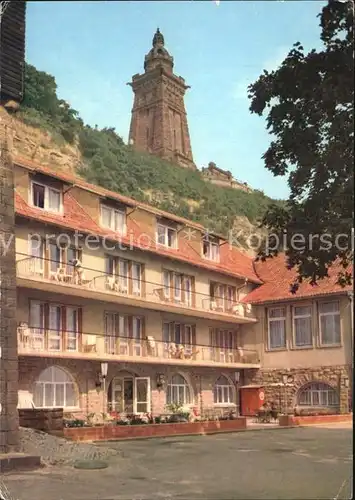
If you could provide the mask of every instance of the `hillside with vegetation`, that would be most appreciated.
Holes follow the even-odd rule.
[[[25,71],[25,88],[24,99],[20,110],[16,116],[23,123],[46,132],[59,149],[74,148],[78,151],[80,160],[75,167],[76,172],[88,181],[117,192],[151,204],[159,208],[201,223],[209,229],[223,234],[240,222],[246,227],[257,226],[267,208],[273,201],[260,191],[248,193],[234,189],[220,187],[204,181],[199,171],[190,171],[151,155],[138,153],[125,143],[113,128],[94,128],[84,123],[77,111],[71,108],[66,101],[58,98],[55,77],[38,70],[33,66],[26,64]]]

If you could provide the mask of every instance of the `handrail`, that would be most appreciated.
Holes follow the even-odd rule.
[[[77,332],[76,330],[69,330],[67,329],[59,331],[48,328],[27,326],[23,329],[33,330],[41,333],[42,334],[46,334],[49,332],[57,332],[63,335],[73,333],[77,333],[78,336],[94,336],[104,340],[110,338],[119,340],[130,341],[148,342],[152,335],[147,335],[136,338],[128,336],[123,333],[113,335],[105,333],[88,332],[88,331]],[[257,353],[257,350],[247,349],[243,347],[238,346],[232,347],[221,346],[212,344],[207,344],[193,343],[183,342],[184,345],[188,345],[197,347],[201,347],[214,349],[237,350],[241,350],[246,353]],[[176,344],[178,343],[170,340],[157,339],[153,336],[154,342],[162,344]]]
[[[63,262],[45,257],[28,256],[17,260],[17,271],[19,276],[40,276],[40,280],[55,280],[61,284],[72,284],[93,289],[97,287],[106,291],[119,294],[144,298],[147,293],[156,297],[156,301],[177,305],[194,310],[208,311],[240,317],[252,317],[251,312],[248,308],[247,304],[221,296],[212,296],[204,292],[196,291],[185,286],[175,287],[171,285],[167,286],[162,283],[145,279],[143,272],[138,280],[130,274],[110,273],[84,266],[75,266],[73,261]],[[107,282],[103,284],[98,280],[102,278],[114,278],[112,286]],[[176,290],[181,297],[181,301],[175,300],[173,295]],[[154,289],[147,289],[143,285],[153,285]],[[24,265],[28,265],[28,269],[20,269]],[[169,291],[168,296],[164,295],[163,291]],[[123,280],[128,283],[127,291]],[[27,254],[16,253],[17,256],[22,256]],[[33,268],[30,267],[33,260]]]

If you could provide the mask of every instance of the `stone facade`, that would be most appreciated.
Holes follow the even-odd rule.
[[[153,39],[153,47],[145,58],[145,73],[141,75],[137,74],[133,76],[131,84],[134,94],[134,101],[129,136],[129,141],[138,151],[145,151],[169,160],[173,161],[183,167],[195,169],[191,148],[184,98],[185,92],[189,88],[182,77],[176,76],[173,72],[173,59],[164,46],[164,38],[158,30]]]
[[[4,109],[0,107],[0,245],[0,346],[1,350],[0,361],[0,400],[1,404],[0,419],[0,454],[16,450],[18,443],[18,416],[17,412],[18,382],[17,336],[16,313],[16,276],[14,222],[14,183],[13,168],[10,154],[11,148],[10,133],[11,121]]]
[[[266,402],[274,401],[281,411],[287,410],[293,412],[294,408],[298,406],[298,393],[300,389],[308,383],[315,382],[326,383],[338,393],[340,402],[339,409],[341,413],[346,413],[352,405],[351,396],[351,392],[352,388],[346,388],[344,382],[345,378],[351,379],[350,367],[343,365],[341,366],[326,366],[307,368],[273,369],[265,370],[246,370],[245,381],[246,385],[261,385],[264,389]],[[286,386],[283,383],[283,375],[287,375],[290,379]]]
[[[76,385],[78,392],[80,409],[69,411],[77,417],[85,418],[90,414],[101,415],[103,411],[107,409],[107,394],[109,390],[111,381],[117,376],[150,377],[151,414],[156,415],[166,412],[166,383],[160,389],[157,384],[158,375],[163,375],[166,382],[174,374],[179,373],[183,375],[189,386],[192,400],[191,404],[196,407],[202,412],[206,409],[213,407],[213,388],[215,380],[222,374],[227,376],[233,385],[234,370],[223,370],[215,368],[193,367],[180,367],[131,363],[113,362],[108,364],[108,374],[105,382],[106,390],[105,401],[104,398],[103,387],[99,385],[100,361],[67,359],[53,359],[26,356],[21,358],[19,364],[19,390],[33,394],[35,383],[42,371],[50,366],[56,366],[65,370],[70,376]],[[224,405],[227,407],[232,405]]]

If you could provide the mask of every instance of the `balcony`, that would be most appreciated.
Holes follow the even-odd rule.
[[[190,291],[188,295],[185,294],[185,300],[167,300],[164,293],[164,289],[161,284],[148,281],[144,279],[133,279],[127,276],[109,274],[100,270],[83,267],[77,269],[71,265],[63,265],[59,262],[44,258],[24,256],[23,254],[17,254],[17,284],[22,287],[29,288],[35,288],[46,292],[59,293],[96,300],[118,303],[150,310],[157,310],[157,303],[160,311],[170,312],[183,315],[202,318],[236,324],[247,323],[253,323],[257,321],[249,305],[236,302],[225,302],[221,303],[200,292]]]
[[[74,332],[50,331],[37,328],[18,328],[18,351],[19,355],[84,359],[93,359],[159,364],[227,367],[236,368],[240,367],[249,368],[260,368],[260,361],[257,351],[226,347],[211,346],[195,344],[178,344],[156,340],[152,337],[134,339],[122,336],[117,336],[82,334]]]

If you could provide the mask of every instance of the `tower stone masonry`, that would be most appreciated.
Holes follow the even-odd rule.
[[[174,64],[173,59],[165,47],[164,38],[158,28],[153,38],[152,48],[145,57],[144,67],[145,73],[134,75],[130,84],[134,93],[134,99],[129,136],[129,141],[136,150],[150,153],[175,162],[181,166],[188,168],[196,169],[193,159],[184,100],[185,91],[189,88],[183,78],[174,74],[173,69]]]
[[[5,110],[0,106],[0,404],[0,453],[6,453],[12,451],[16,451],[18,443],[18,413],[17,409],[18,395],[18,362],[16,316],[16,270],[14,229],[15,225],[14,196],[14,182],[11,155],[11,122]]]

